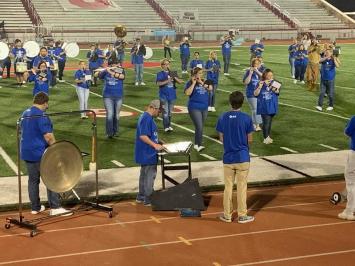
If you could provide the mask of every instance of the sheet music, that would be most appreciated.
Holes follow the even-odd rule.
[[[174,153],[187,152],[191,146],[192,144],[192,142],[190,141],[186,141],[184,142],[180,142],[165,144],[163,144],[164,150],[168,152],[169,153]]]

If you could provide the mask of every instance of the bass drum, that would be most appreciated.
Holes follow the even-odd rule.
[[[153,55],[153,50],[149,47],[145,47],[146,49],[146,56],[145,54],[144,59],[150,59]]]
[[[67,57],[72,58],[77,57],[79,55],[80,51],[80,49],[77,43],[73,42],[72,43],[68,43],[64,48],[65,54],[66,52]]]
[[[7,44],[3,42],[0,42],[0,60],[4,60],[7,56],[8,58],[9,52],[9,48]]]
[[[32,58],[38,55],[39,54],[40,48],[39,44],[34,41],[28,41],[24,43],[23,47],[26,51],[26,56]]]

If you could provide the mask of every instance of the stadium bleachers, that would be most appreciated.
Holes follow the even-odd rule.
[[[309,25],[309,28],[323,29],[340,28],[348,28],[348,26],[343,23],[338,19],[330,14],[324,9],[319,6],[315,3],[310,0],[271,0],[270,3],[275,3],[280,6],[281,10],[287,10],[291,17],[295,18],[301,22],[301,25]]]
[[[37,0],[32,0],[33,3],[43,22],[44,26],[56,29],[70,30],[79,29],[86,29],[98,30],[113,29],[113,26],[117,24],[125,24],[128,30],[139,31],[150,29],[163,29],[168,27],[148,4],[143,0],[119,0],[113,1],[120,9],[104,9],[91,10],[80,8],[70,4],[69,1],[60,1]]]
[[[0,23],[3,19],[5,22],[5,29],[9,31],[12,31],[22,29],[20,30],[32,29],[32,23],[21,1],[22,0],[4,0],[0,1]]]
[[[230,27],[263,29],[264,28],[279,29],[288,28],[288,25],[265,8],[255,0],[240,0],[236,1],[226,0],[217,1],[213,0],[194,1],[184,0],[177,1],[173,0],[159,0],[159,2],[182,24],[199,25],[207,29],[210,28],[226,28]],[[194,21],[181,20],[181,14],[182,10],[194,13],[193,11],[197,11],[198,20]]]

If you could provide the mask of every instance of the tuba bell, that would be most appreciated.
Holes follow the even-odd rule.
[[[117,37],[122,38],[126,36],[127,35],[127,31],[125,26],[123,25],[116,25],[114,29],[114,32]]]

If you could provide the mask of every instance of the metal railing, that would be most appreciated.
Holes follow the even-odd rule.
[[[21,0],[31,20],[32,24],[38,26],[43,24],[41,19],[31,0]]]

